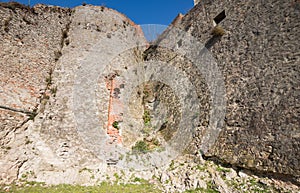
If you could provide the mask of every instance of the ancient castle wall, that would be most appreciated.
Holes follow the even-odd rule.
[[[81,6],[71,10],[61,8],[38,5],[30,9],[23,6],[2,6],[0,8],[1,31],[0,46],[1,70],[0,107],[1,182],[10,182],[18,178],[27,171],[33,171],[32,180],[46,181],[50,183],[81,183],[91,180],[79,172],[83,165],[88,165],[102,171],[97,173],[96,177],[101,179],[107,168],[106,160],[99,160],[78,136],[78,123],[74,114],[74,108],[79,111],[74,104],[74,93],[89,97],[88,93],[74,91],[74,85],[78,79],[78,70],[89,64],[103,64],[99,67],[106,67],[103,61],[114,53],[105,52],[111,47],[126,49],[128,45],[147,44],[141,34],[140,28],[123,15],[105,7]],[[214,147],[204,155],[240,167],[262,172],[281,174],[287,177],[300,175],[299,161],[300,155],[299,129],[300,89],[299,33],[300,25],[299,16],[300,10],[298,1],[283,2],[278,0],[256,1],[239,1],[203,0],[196,5],[185,17],[179,16],[174,25],[182,31],[193,36],[207,48],[215,59],[223,76],[226,90],[226,109],[225,124]],[[140,62],[142,58],[166,61],[180,68],[189,68],[193,65],[183,56],[174,57],[168,50],[158,48],[142,54],[140,49],[128,50],[114,58],[112,68],[127,69],[128,65]],[[198,152],[203,130],[208,124],[210,104],[209,93],[204,78],[191,70],[189,74],[196,86],[202,108],[199,116],[201,126],[195,134],[193,150]],[[95,92],[98,98],[97,105],[101,111],[98,117],[102,128],[107,127],[108,106],[110,93],[104,79],[97,77],[102,86]],[[179,114],[177,106],[170,107],[171,116],[176,118]],[[160,93],[162,98],[171,91],[166,88]],[[135,106],[135,115],[141,116],[141,108]],[[87,76],[80,81],[89,81],[91,77]],[[108,42],[108,48],[98,42]],[[123,40],[110,43],[113,38]],[[165,103],[173,101],[166,97]],[[101,149],[97,143],[98,138],[93,141]],[[91,138],[98,136],[90,133]],[[172,98],[177,94],[172,92]],[[172,39],[177,39],[175,34]]]
[[[51,81],[51,74],[55,66],[56,62],[61,55],[61,50],[64,45],[71,13],[71,10],[61,8],[38,5],[33,8],[29,8],[23,5],[15,3],[1,3],[0,8],[0,19],[1,23],[0,36],[0,59],[1,73],[0,90],[0,129],[1,159],[0,163],[1,173],[1,181],[9,182],[16,179],[20,168],[26,161],[31,151],[29,147],[33,141],[29,137],[31,134],[27,129],[41,106],[50,95],[50,90],[49,85]]]
[[[299,40],[300,20],[299,16],[300,10],[300,3],[296,1],[281,1],[277,0],[259,1],[211,1],[207,0],[199,3],[182,19],[181,28],[189,32],[206,46],[217,60],[219,67],[223,73],[227,94],[226,124],[212,153],[220,159],[231,164],[256,170],[293,175],[300,175],[299,161],[300,155],[299,121],[300,76],[300,59],[298,51],[300,47]],[[225,11],[226,17],[219,22],[217,16]],[[219,34],[214,31],[217,22],[218,26]]]
[[[1,183],[8,183],[21,178],[22,174],[27,175],[27,180],[44,181],[51,184],[66,183],[81,183],[90,181],[89,177],[79,172],[84,165],[103,168],[95,176],[99,175],[94,181],[103,177],[108,166],[105,159],[99,159],[89,144],[97,144],[96,149],[102,150],[101,143],[106,143],[106,130],[108,126],[108,113],[110,93],[107,83],[108,79],[104,77],[104,72],[110,73],[116,67],[125,70],[129,65],[137,62],[138,49],[132,49],[140,44],[144,47],[147,43],[139,27],[125,16],[109,8],[92,6],[82,6],[72,9],[67,9],[42,5],[37,5],[31,8],[15,3],[4,3],[0,5],[1,28],[1,43],[0,47],[1,65],[1,90],[0,94],[1,116],[1,133],[0,140],[1,144],[0,179]],[[83,123],[97,130],[88,132],[89,137],[93,138],[92,141],[83,141],[84,136],[79,136],[80,130],[76,113],[80,113],[81,109],[74,102],[75,88],[76,81],[86,81],[90,80],[94,81],[92,86],[100,85],[96,93],[98,97],[97,104],[99,115],[96,119],[96,126],[85,119]],[[84,99],[95,96],[78,89],[79,95],[85,95]],[[94,69],[85,69],[86,74],[81,75],[77,72],[91,64]],[[123,50],[124,57],[119,59],[116,53],[119,49]],[[100,137],[96,134],[99,130],[104,134]],[[95,77],[91,78],[90,74],[94,72]],[[89,118],[94,116],[86,113]],[[107,44],[98,43],[102,41]],[[110,65],[115,65],[112,69]],[[99,73],[95,74],[95,70]]]

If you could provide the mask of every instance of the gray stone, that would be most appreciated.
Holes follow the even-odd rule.
[[[181,30],[192,36],[205,45],[212,57],[216,60],[218,68],[222,73],[223,79],[226,89],[226,114],[224,119],[219,119],[218,125],[225,121],[223,126],[216,128],[221,130],[218,136],[213,136],[217,140],[209,147],[208,125],[210,117],[208,113],[211,106],[208,89],[201,79],[201,75],[191,74],[187,60],[183,60],[179,57],[173,59],[171,63],[190,73],[200,99],[201,112],[199,116],[201,129],[195,135],[196,148],[189,147],[192,152],[201,150],[204,156],[208,157],[212,156],[232,165],[260,171],[266,174],[275,172],[293,177],[300,176],[299,160],[300,156],[299,141],[299,111],[300,59],[298,51],[300,47],[299,40],[299,10],[295,8],[299,3],[292,4],[275,0],[264,2],[258,1],[244,2],[239,0],[229,1],[217,0],[213,1],[205,0],[200,2],[178,22],[176,26],[171,26],[159,39],[158,44],[161,45],[182,38],[182,33],[176,32]],[[171,52],[159,46],[148,53],[148,60],[154,60],[167,61],[176,51]],[[171,105],[178,104],[172,96],[162,95],[165,101]],[[216,17],[225,10],[226,17],[216,26]],[[175,128],[176,118],[173,123],[169,122],[167,128]],[[223,33],[217,34],[216,29]],[[162,89],[158,92],[165,93]],[[189,50],[185,56],[189,56]]]
[[[63,183],[90,185],[107,180],[116,181],[114,174],[121,176],[120,182],[129,183],[132,176],[155,181],[152,176],[160,176],[165,191],[173,192],[196,188],[207,188],[206,182],[213,181],[221,192],[235,192],[222,179],[224,172],[217,172],[220,168],[204,159],[211,157],[219,161],[260,173],[299,178],[299,119],[299,87],[300,83],[299,56],[299,14],[298,3],[282,2],[277,0],[244,2],[239,0],[195,1],[196,6],[184,16],[179,15],[173,23],[157,41],[158,47],[148,45],[138,26],[123,15],[109,8],[93,6],[81,6],[71,9],[60,8],[53,6],[37,5],[31,9],[21,6],[14,8],[0,4],[0,60],[1,64],[0,99],[0,183],[9,183],[22,179],[56,184]],[[128,106],[131,111],[130,124],[120,123],[124,146],[129,149],[138,140],[143,140],[146,136],[139,131],[144,127],[143,113],[146,107],[156,115],[152,122],[159,126],[160,141],[174,142],[177,152],[202,155],[192,159],[188,156],[174,157],[174,164],[167,171],[165,167],[157,167],[152,170],[132,171],[125,162],[125,155],[113,150],[116,146],[102,146],[107,139],[106,130],[110,92],[105,81],[112,71],[119,81],[128,68],[151,60],[164,62],[178,69],[183,69],[193,84],[185,98],[178,97],[181,89],[175,92],[172,87],[155,82],[149,96],[144,96],[142,85],[137,87]],[[196,48],[201,54],[210,53],[216,60],[216,64],[224,79],[226,113],[223,126],[220,120],[210,120],[210,110],[219,103],[212,103],[211,85],[221,83],[217,75],[208,73],[212,66],[205,66],[202,73],[194,70],[192,59],[205,61],[210,58],[198,58],[195,52],[187,48],[184,36],[192,38],[194,44],[203,43],[208,50]],[[182,104],[190,104],[187,113],[193,112],[200,119],[191,132],[188,127],[179,127],[182,114]],[[227,180],[235,180],[239,183],[252,177],[241,171],[238,176],[234,170],[225,173]],[[95,105],[87,106],[77,104],[73,97],[80,96],[84,99],[96,95]],[[220,135],[207,135],[208,125],[213,122],[220,127]],[[217,17],[224,9],[227,17],[216,26]],[[81,74],[85,70],[99,73],[97,77]],[[74,89],[74,85],[84,88],[89,88],[91,92],[84,92]],[[107,160],[124,167],[124,170],[107,164]],[[155,164],[170,165],[166,160],[157,159]],[[175,83],[178,88],[184,89],[184,79]],[[199,97],[197,103],[191,97],[194,91]],[[115,96],[123,99],[122,87]],[[169,42],[174,50],[160,46]],[[218,107],[211,112],[223,114]],[[197,160],[205,167],[197,169]],[[98,111],[93,114],[89,110],[97,107]],[[282,187],[289,186],[286,182],[279,182]],[[173,73],[174,77],[173,82],[181,75]],[[176,34],[174,29],[178,29],[184,34]],[[97,85],[95,91],[88,83]],[[222,90],[216,90],[215,95],[222,94]],[[211,136],[216,139],[216,144],[210,141]],[[95,129],[84,134],[86,128]],[[250,191],[251,187],[243,187],[244,191]],[[201,110],[195,112],[199,104]],[[27,174],[27,179],[23,179],[23,174]],[[211,82],[205,82],[209,76]],[[290,189],[297,191],[297,186]],[[146,141],[151,142],[150,136]],[[172,73],[165,73],[165,77]]]

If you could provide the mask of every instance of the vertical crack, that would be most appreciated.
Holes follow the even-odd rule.
[[[61,35],[60,46],[58,50],[54,51],[54,58],[55,62],[53,66],[53,67],[50,68],[48,75],[48,77],[46,77],[46,86],[40,98],[40,111],[43,111],[46,105],[50,98],[50,94],[53,94],[51,95],[55,96],[57,91],[57,86],[53,86],[53,74],[54,70],[56,67],[57,62],[62,55],[62,49],[63,49],[65,45],[69,45],[68,35],[72,21],[71,19],[72,15],[72,11],[73,10],[69,9],[70,14],[69,14],[67,23],[64,28],[61,29]],[[38,109],[38,105],[36,108],[36,112]]]

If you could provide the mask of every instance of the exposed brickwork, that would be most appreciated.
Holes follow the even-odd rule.
[[[110,139],[109,138],[109,143],[114,143],[121,144],[122,142],[122,138],[120,134],[119,128],[119,124],[122,120],[122,115],[123,105],[121,101],[119,100],[120,84],[114,73],[113,75],[112,75],[106,79],[107,84],[107,88],[110,92],[109,98],[108,117],[107,134],[109,135]]]

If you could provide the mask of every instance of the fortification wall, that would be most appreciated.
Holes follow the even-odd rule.
[[[300,47],[299,40],[300,20],[299,16],[300,10],[300,1],[281,1],[277,0],[259,1],[213,1],[205,0],[198,3],[181,21],[180,28],[191,34],[204,44],[209,50],[217,61],[219,68],[222,72],[225,81],[227,102],[225,122],[225,126],[215,146],[207,156],[214,156],[227,163],[234,165],[264,172],[284,174],[298,176],[300,175],[299,161],[300,155],[300,115],[299,107],[300,89],[300,59],[298,51]],[[221,18],[224,10],[227,18]]]
[[[0,7],[1,31],[0,46],[1,70],[0,111],[1,121],[0,130],[1,154],[0,169],[2,174],[1,181],[8,183],[16,179],[21,179],[22,174],[32,170],[27,180],[45,181],[52,184],[63,183],[82,183],[105,179],[105,173],[111,173],[106,160],[100,159],[91,151],[91,147],[79,135],[80,128],[74,112],[84,117],[86,110],[74,105],[74,96],[90,97],[89,93],[74,89],[74,85],[84,84],[94,78],[86,74],[78,74],[80,70],[91,64],[100,65],[99,68],[92,68],[91,72],[101,69],[108,72],[114,71],[115,76],[127,70],[128,66],[147,60],[165,61],[179,68],[185,68],[196,89],[200,102],[201,109],[199,113],[200,123],[194,135],[194,143],[189,149],[195,153],[199,153],[203,135],[209,123],[210,95],[205,78],[191,68],[192,62],[183,55],[173,57],[175,52],[157,47],[152,47],[143,54],[144,48],[138,49],[139,45],[147,45],[139,28],[123,15],[105,7],[84,6],[68,9],[38,5],[30,9],[23,6],[1,6]],[[225,124],[214,146],[202,156],[211,157],[234,166],[262,172],[267,172],[286,177],[299,177],[300,139],[299,125],[300,121],[300,89],[299,24],[299,1],[283,2],[278,0],[256,1],[217,1],[203,0],[196,5],[185,17],[179,16],[174,25],[187,34],[191,35],[204,45],[216,60],[224,79],[227,98]],[[105,135],[105,129],[110,123],[109,102],[111,95],[107,82],[101,71],[94,81],[96,90],[91,94],[97,96],[98,114],[93,114],[100,120],[95,127],[88,119],[83,119],[81,123],[94,128],[102,127]],[[156,95],[169,105],[170,128],[177,126],[180,106],[176,94],[169,87],[165,87]],[[89,136],[96,148],[101,150],[101,143],[104,139],[90,131]],[[143,108],[134,104],[141,103],[141,93],[132,106],[134,114],[141,119]],[[163,34],[159,41],[178,40],[176,43],[179,48],[182,42],[176,34],[167,37]],[[86,165],[93,169],[94,174],[79,173]],[[167,127],[162,133],[173,135],[174,132]],[[129,138],[136,140],[139,136],[135,132]],[[118,55],[116,51],[123,49],[127,51]],[[134,141],[125,139],[130,146]],[[137,129],[140,123],[134,122]],[[107,61],[110,56],[114,60]],[[143,174],[150,176],[151,172]]]
[[[138,50],[130,49],[119,61],[112,51],[122,49],[136,47],[138,41],[142,46],[147,44],[139,27],[125,16],[109,8],[86,5],[70,9],[41,5],[37,5],[32,8],[16,3],[3,3],[0,7],[1,29],[0,48],[1,64],[0,111],[1,121],[0,128],[1,156],[0,163],[1,183],[10,183],[26,175],[27,180],[44,181],[51,184],[64,183],[82,183],[90,180],[85,174],[81,175],[79,171],[86,165],[93,167],[103,167],[96,180],[103,177],[107,165],[106,160],[102,160],[97,157],[91,148],[86,145],[90,141],[84,141],[79,134],[75,112],[80,113],[74,104],[75,82],[81,78],[95,81],[93,86],[100,85],[97,92],[97,105],[100,111],[96,126],[85,120],[88,125],[102,131],[103,135],[91,142],[97,144],[97,148],[107,140],[105,133],[108,126],[108,114],[110,91],[106,84],[105,70],[109,73],[117,67],[123,71],[127,65],[136,63]],[[86,74],[79,78],[78,71],[86,65],[94,64],[93,69],[85,69]],[[96,71],[100,72],[92,79],[89,74]],[[82,92],[86,98],[93,97],[86,92]],[[90,131],[89,136],[96,137],[95,132]],[[99,41],[110,42],[102,45]],[[115,67],[111,66],[115,57]]]
[[[27,128],[31,125],[33,120],[40,108],[49,97],[51,95],[49,86],[51,81],[51,75],[57,61],[61,55],[61,49],[66,44],[65,40],[71,15],[71,10],[57,7],[38,5],[33,8],[29,8],[23,5],[15,3],[0,3],[0,19],[1,23],[0,36],[0,62],[1,70],[0,74],[1,78],[0,85],[0,129],[1,159],[0,163],[1,173],[1,182],[10,182],[18,178],[19,168],[30,158],[32,141],[29,137],[31,134]]]

